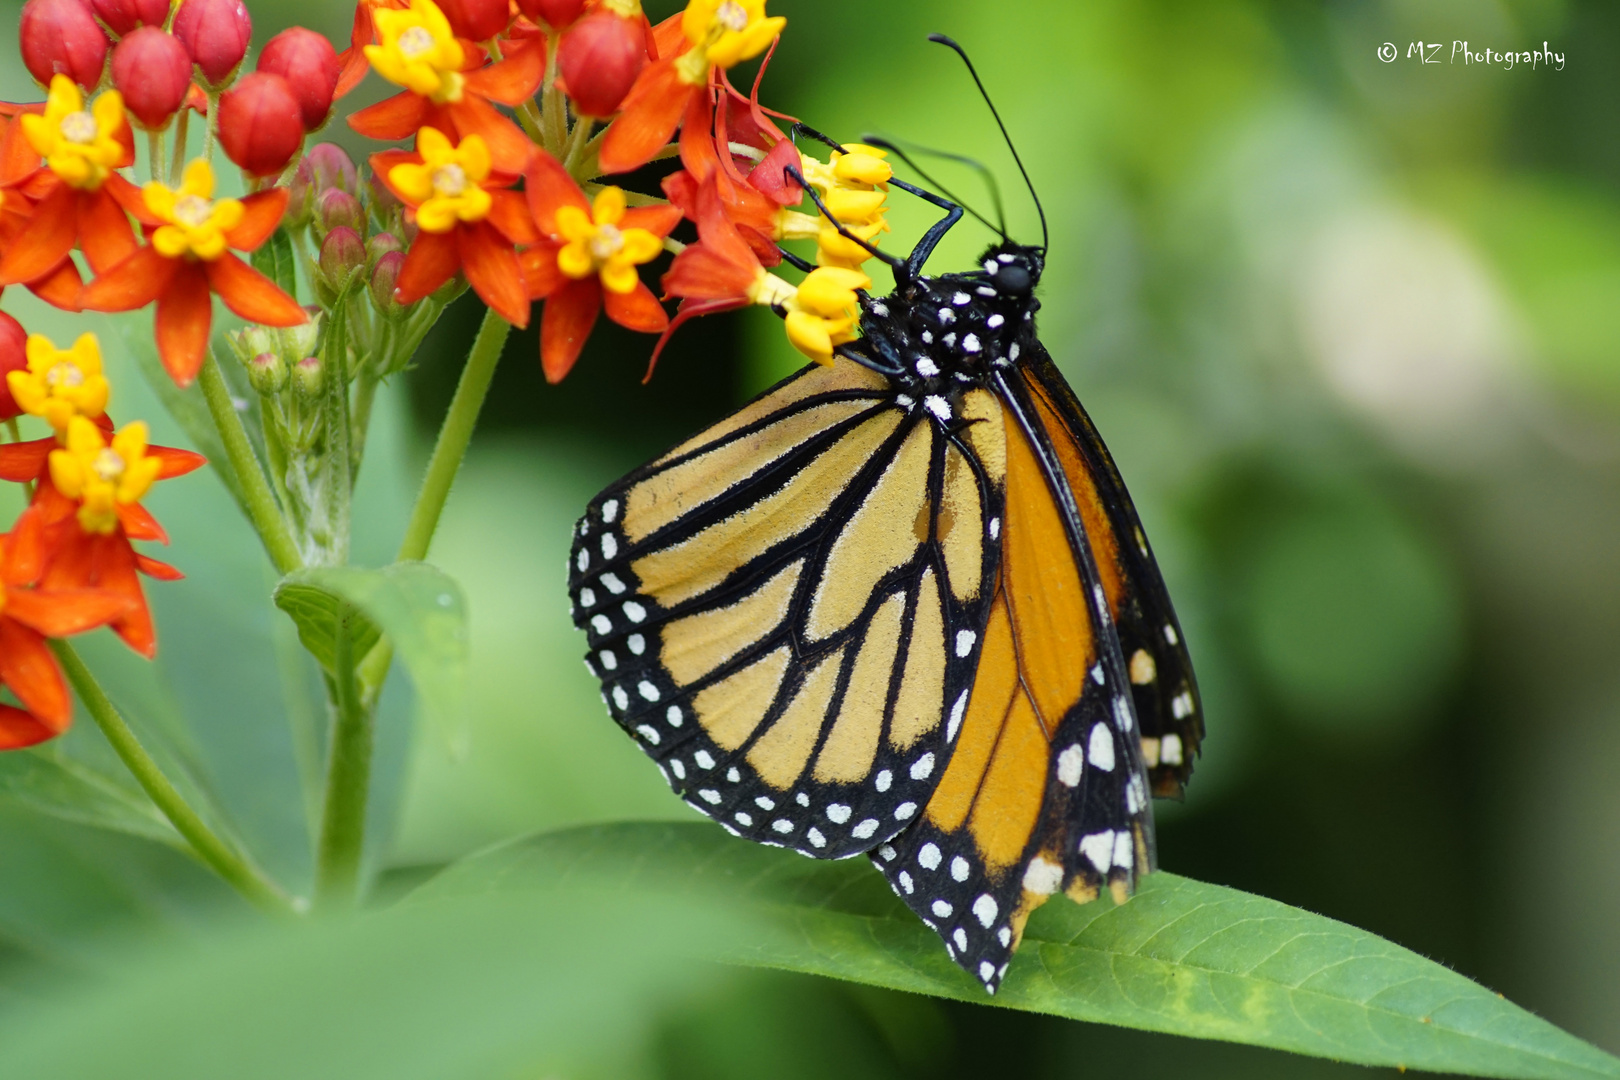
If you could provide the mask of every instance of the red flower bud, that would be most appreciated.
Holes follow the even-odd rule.
[[[164,27],[170,11],[170,0],[90,0],[90,5],[94,12],[116,36],[124,37],[140,26]]]
[[[252,21],[242,0],[183,0],[174,18],[172,30],[182,43],[208,83],[216,87],[226,85],[245,55],[252,35]]]
[[[373,302],[378,311],[387,314],[397,314],[402,308],[395,298],[398,277],[406,257],[402,251],[391,251],[382,255],[377,261],[372,273],[369,284]]]
[[[340,288],[350,272],[365,265],[366,253],[363,241],[355,230],[347,227],[338,227],[330,230],[321,246],[319,256],[319,267],[327,281],[334,289]]]
[[[586,0],[518,0],[519,9],[531,19],[544,23],[555,29],[565,28],[578,18],[584,9]]]
[[[27,69],[40,84],[48,86],[54,74],[66,74],[88,92],[100,82],[109,45],[108,38],[84,0],[28,0],[21,12],[19,29],[21,53]]]
[[[598,118],[610,117],[617,109],[646,62],[646,44],[642,20],[622,17],[607,10],[596,10],[581,19],[562,35],[558,53],[558,64],[568,95],[581,115]]]
[[[176,38],[156,26],[145,26],[123,38],[113,50],[111,63],[112,81],[123,97],[126,108],[134,115],[139,124],[150,130],[162,130],[183,104],[191,83],[192,63],[184,48]]]
[[[304,136],[297,100],[283,77],[263,72],[256,72],[243,78],[220,98],[218,121],[220,143],[228,157],[250,175],[262,177],[277,174],[285,168],[302,145]]]
[[[7,384],[6,374],[27,369],[25,348],[27,333],[18,321],[7,313],[0,312],[0,421],[12,420],[22,413],[12,397]]]
[[[346,228],[360,233],[364,231],[365,212],[359,201],[355,197],[340,189],[331,188],[321,192],[316,198],[315,221],[317,227],[323,234],[339,228]]]
[[[510,10],[508,0],[441,0],[438,4],[456,36],[473,41],[487,41],[504,31],[510,21]]]
[[[277,35],[266,44],[257,61],[257,70],[282,76],[297,97],[305,130],[314,131],[323,125],[331,111],[340,69],[335,49],[323,35],[302,27],[293,27]]]

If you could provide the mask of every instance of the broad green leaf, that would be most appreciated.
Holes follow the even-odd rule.
[[[109,829],[171,844],[180,844],[179,836],[145,795],[104,776],[88,766],[45,749],[0,755],[0,796],[8,797],[34,810],[80,824]]]
[[[252,254],[252,265],[290,296],[297,297],[297,264],[290,233],[284,226],[277,229],[265,243]]]
[[[728,932],[692,943],[717,960],[824,975],[903,990],[1182,1035],[1244,1043],[1364,1064],[1537,1080],[1620,1077],[1619,1060],[1543,1021],[1457,973],[1363,930],[1271,900],[1161,872],[1148,876],[1136,897],[1118,908],[1105,899],[1080,907],[1058,897],[1034,915],[1002,989],[993,1000],[948,958],[938,938],[899,902],[864,859],[829,864],[736,840],[707,824],[625,823],[546,834],[468,858],[419,890],[420,899],[552,889],[576,880],[616,881],[627,893],[734,898],[774,928],[764,937]]]
[[[363,658],[380,633],[386,634],[411,676],[427,715],[456,741],[464,730],[466,678],[468,659],[465,599],[458,583],[427,563],[407,562],[376,570],[347,567],[308,568],[288,575],[276,589],[275,602],[295,620],[307,649],[330,670],[339,608],[349,604],[365,617],[351,622],[355,658]]]

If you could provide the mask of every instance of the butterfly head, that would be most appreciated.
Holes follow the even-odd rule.
[[[990,285],[995,289],[998,297],[1006,301],[1021,301],[1031,296],[1039,282],[1044,266],[1044,252],[1041,248],[1005,241],[988,249],[979,260]]]

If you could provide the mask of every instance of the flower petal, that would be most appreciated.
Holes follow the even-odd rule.
[[[205,269],[208,284],[232,311],[248,321],[267,326],[282,327],[299,326],[308,321],[308,315],[296,301],[266,276],[232,254],[227,253],[215,260],[201,264]]]
[[[43,473],[49,452],[57,447],[54,436],[41,439],[15,443],[0,444],[0,480],[21,483],[36,481]]]
[[[649,333],[660,333],[667,328],[669,322],[668,315],[647,286],[638,281],[634,290],[623,294],[604,289],[605,311],[609,318],[620,325],[632,330]]]
[[[673,60],[660,60],[644,67],[624,100],[620,114],[609,127],[599,153],[600,170],[604,173],[628,172],[644,164],[671,140],[692,95],[701,89],[680,81]]]
[[[557,211],[565,206],[574,207],[589,219],[591,206],[576,182],[557,160],[544,150],[536,150],[525,174],[525,195],[534,221],[542,234],[559,237],[560,231],[556,224]]]
[[[79,298],[79,303],[89,310],[108,312],[128,311],[141,308],[155,300],[163,293],[181,266],[181,262],[164,258],[148,245],[139,249],[85,286]]]
[[[198,264],[178,265],[157,301],[155,324],[156,343],[164,366],[176,383],[183,388],[194,380],[205,359],[211,326],[212,304],[208,273]]]
[[[77,191],[62,183],[34,207],[27,223],[0,260],[0,285],[16,284],[41,278],[59,266],[73,248],[78,230]]]
[[[37,745],[61,734],[60,730],[52,728],[28,712],[11,706],[0,704],[0,751],[21,749]]]
[[[521,193],[507,189],[497,189],[488,191],[492,198],[491,210],[486,220],[498,230],[514,245],[529,245],[538,242],[540,237],[526,201]]]
[[[654,205],[656,206],[634,207],[627,209],[619,225],[620,230],[636,228],[650,232],[660,238],[666,237],[682,220],[682,212],[678,207],[670,205]]]
[[[112,629],[137,653],[149,659],[156,655],[157,643],[153,620],[138,576],[136,554],[127,538],[116,535],[95,537],[97,586],[130,598],[134,606],[112,623]]]
[[[520,264],[513,248],[494,227],[484,221],[461,227],[457,232],[461,262],[470,285],[484,302],[515,327],[525,328],[529,319],[529,298]]]
[[[429,100],[410,91],[406,91],[349,115],[348,124],[359,134],[381,141],[396,141],[412,137],[423,124],[431,107]]]
[[[39,633],[8,617],[0,616],[0,682],[9,687],[28,712],[56,733],[66,729],[71,719],[71,704],[65,682],[47,645]]]
[[[277,187],[244,196],[240,201],[244,212],[241,220],[224,234],[228,243],[234,249],[251,252],[262,245],[276,230],[284,214],[289,198],[289,190],[283,187]]]
[[[531,299],[542,299],[550,296],[573,280],[563,273],[558,264],[558,253],[564,246],[554,241],[544,240],[520,253],[519,259]],[[55,441],[47,439],[48,444]]]
[[[545,37],[539,37],[519,45],[512,45],[501,62],[465,74],[464,89],[468,92],[508,106],[517,106],[535,95],[544,77],[547,58]]]
[[[119,522],[128,538],[132,540],[154,541],[165,545],[169,543],[168,534],[150,513],[138,503],[116,506]]]
[[[390,174],[394,167],[401,164],[422,164],[421,154],[410,151],[391,149],[372,154],[368,160],[374,177],[381,180],[392,194],[406,204],[414,206],[419,200],[410,198],[391,182]]]
[[[80,246],[92,268],[98,274],[112,267],[134,252],[139,246],[124,209],[104,184],[96,193],[85,193],[78,200],[78,233]]]
[[[136,558],[137,569],[140,573],[160,581],[174,581],[183,580],[185,575],[176,568],[162,561],[137,553]]]
[[[535,146],[515,123],[482,99],[466,96],[461,101],[441,108],[454,125],[459,139],[463,141],[470,135],[479,135],[485,142],[495,172],[513,178],[523,174]]]
[[[142,225],[155,227],[164,223],[162,219],[153,214],[147,205],[142,190],[118,173],[110,174],[103,183],[102,190],[110,194],[126,212]]]
[[[572,282],[546,299],[541,324],[540,346],[542,367],[548,382],[556,385],[566,376],[576,361],[597,319],[601,304],[601,287],[596,279],[591,278]]]
[[[69,259],[65,259],[55,270],[43,277],[28,283],[27,287],[38,296],[59,309],[72,312],[82,311],[80,297],[83,287],[77,266]]]
[[[11,589],[7,595],[4,618],[14,619],[48,638],[61,638],[81,633],[105,624],[129,610],[131,603],[128,598],[115,593],[92,589],[51,591],[34,589]]]
[[[162,465],[157,479],[170,479],[189,474],[207,463],[207,458],[200,454],[179,448],[152,445],[147,447],[146,454],[159,460]]]
[[[407,251],[396,282],[396,300],[403,304],[413,303],[431,294],[447,282],[461,267],[461,257],[454,231],[446,233],[434,233],[420,232]]]

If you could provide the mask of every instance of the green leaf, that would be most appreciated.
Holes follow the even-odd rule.
[[[0,794],[32,809],[64,820],[125,833],[170,844],[180,844],[179,836],[145,795],[130,789],[83,764],[55,754],[50,750],[36,750],[0,755]]]
[[[251,257],[253,267],[276,283],[285,293],[297,299],[297,265],[291,237],[286,227],[280,227]]]
[[[1033,916],[1006,981],[994,1000],[948,959],[938,938],[899,902],[864,859],[830,864],[728,838],[710,824],[628,823],[549,833],[468,858],[419,890],[419,898],[555,889],[575,880],[612,881],[633,894],[730,897],[774,928],[763,937],[727,932],[691,943],[716,960],[812,973],[897,989],[1174,1034],[1245,1043],[1364,1064],[1537,1080],[1620,1077],[1620,1061],[1444,967],[1363,930],[1271,900],[1161,872],[1148,876],[1136,897],[1118,908],[1106,898],[1081,907],[1057,897]]]
[[[338,613],[347,604],[361,613],[349,615],[354,657],[363,657],[385,632],[413,679],[425,712],[455,741],[465,729],[468,652],[465,599],[458,582],[426,563],[406,562],[375,570],[347,567],[308,568],[287,576],[276,589],[275,602],[296,621],[303,644],[329,672],[332,666]]]

